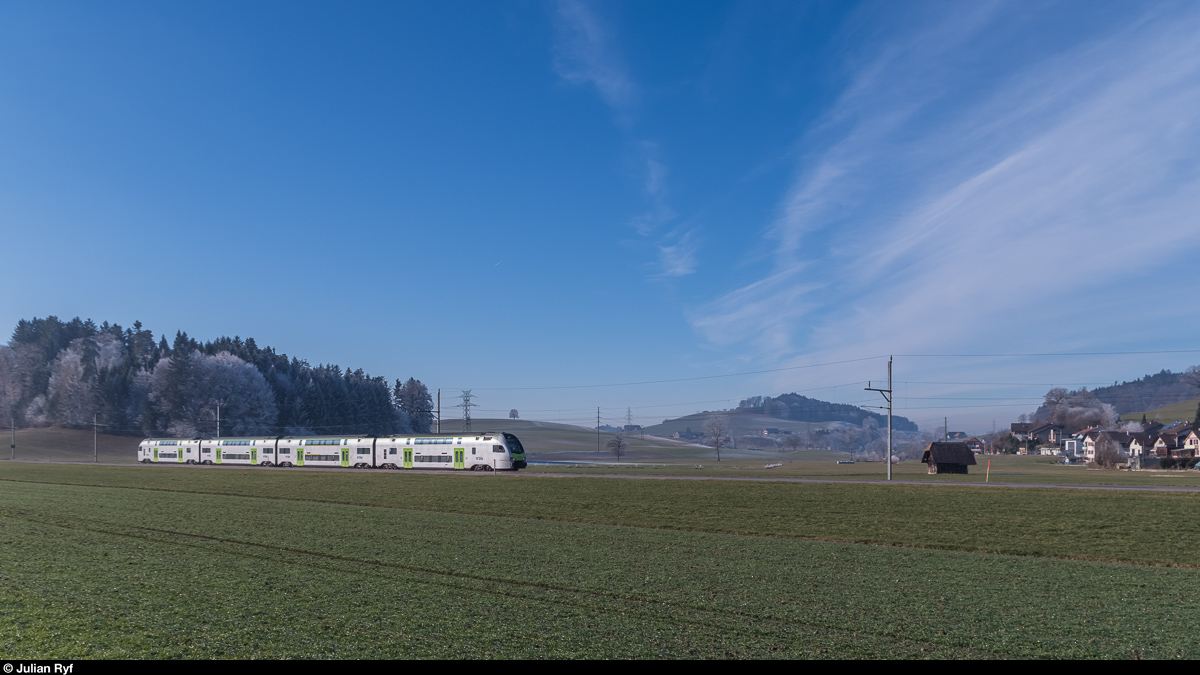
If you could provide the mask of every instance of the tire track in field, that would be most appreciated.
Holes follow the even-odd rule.
[[[349,571],[322,563],[328,560],[366,567],[366,571],[351,571],[390,581],[397,579],[384,571],[391,569],[434,576],[433,580],[416,580],[412,582],[450,589],[565,607],[586,612],[600,612],[615,616],[635,611],[647,621],[672,625],[683,624],[712,629],[721,634],[735,634],[786,639],[786,627],[803,627],[818,636],[820,631],[852,641],[864,635],[894,646],[910,646],[927,656],[934,656],[926,650],[960,650],[991,655],[998,658],[1011,657],[1008,653],[968,644],[942,644],[875,631],[853,630],[816,622],[666,600],[633,594],[623,595],[612,592],[568,586],[473,575],[419,566],[355,558],[297,548],[156,528],[130,526],[135,530],[183,538],[183,542],[157,537],[105,529],[112,524],[94,519],[78,519],[76,523],[92,522],[101,527],[87,527],[0,512],[3,517],[44,526],[136,540],[151,544],[182,547],[276,564],[295,565],[314,569],[344,573]],[[588,597],[634,606],[623,609],[482,586],[475,587],[463,582],[496,583],[531,591],[540,590]],[[238,551],[206,544],[227,544],[317,559],[291,561],[275,556]],[[661,607],[687,610],[703,615],[716,615],[712,619],[686,617],[674,614],[663,617],[657,610]],[[754,621],[761,626],[725,621],[720,618]]]

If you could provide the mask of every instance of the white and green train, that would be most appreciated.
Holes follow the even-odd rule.
[[[164,439],[146,439],[139,444],[138,459],[144,463],[216,464],[229,465],[414,469],[453,469],[482,471],[522,469],[526,467],[524,448],[515,435],[506,432],[464,436],[409,436],[352,438],[323,436],[232,438],[206,440]]]

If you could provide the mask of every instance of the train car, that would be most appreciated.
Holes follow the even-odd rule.
[[[180,439],[146,439],[139,443],[138,454],[138,461],[145,463],[177,463],[196,464],[200,463],[200,441]]]
[[[515,435],[506,432],[453,436],[425,435],[351,438],[323,436],[290,436],[275,438],[231,438],[202,440],[146,439],[139,446],[139,460],[148,463],[166,462],[234,465],[343,467],[400,469],[515,470],[527,467],[524,449]]]
[[[372,437],[351,438],[322,436],[290,436],[276,439],[276,464],[287,467],[294,466],[343,467],[370,468],[374,466],[373,457],[376,438]]]
[[[228,438],[204,440],[200,441],[200,463],[208,464],[259,465],[270,466],[275,463],[274,454],[275,438],[248,437],[246,438]]]

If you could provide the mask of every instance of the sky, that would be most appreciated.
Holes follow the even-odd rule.
[[[1049,387],[1089,388],[1200,363],[1200,314],[1194,311],[1200,219],[1200,4],[1192,2],[553,2],[289,2],[6,2],[0,10],[0,326],[51,315],[142,325],[171,339],[179,329],[202,341],[237,334],[314,364],[331,363],[440,388],[446,415],[462,388],[476,394],[475,417],[520,417],[583,424],[658,421],[683,414],[734,407],[744,397],[795,392],[826,400],[873,406],[894,355],[896,411],[930,430],[949,417],[951,429],[983,434],[1033,410]]]

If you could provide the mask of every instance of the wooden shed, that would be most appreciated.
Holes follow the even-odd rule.
[[[965,442],[932,442],[926,449],[921,460],[928,465],[930,474],[944,473],[949,474],[967,474],[969,465],[977,465],[974,454]]]

